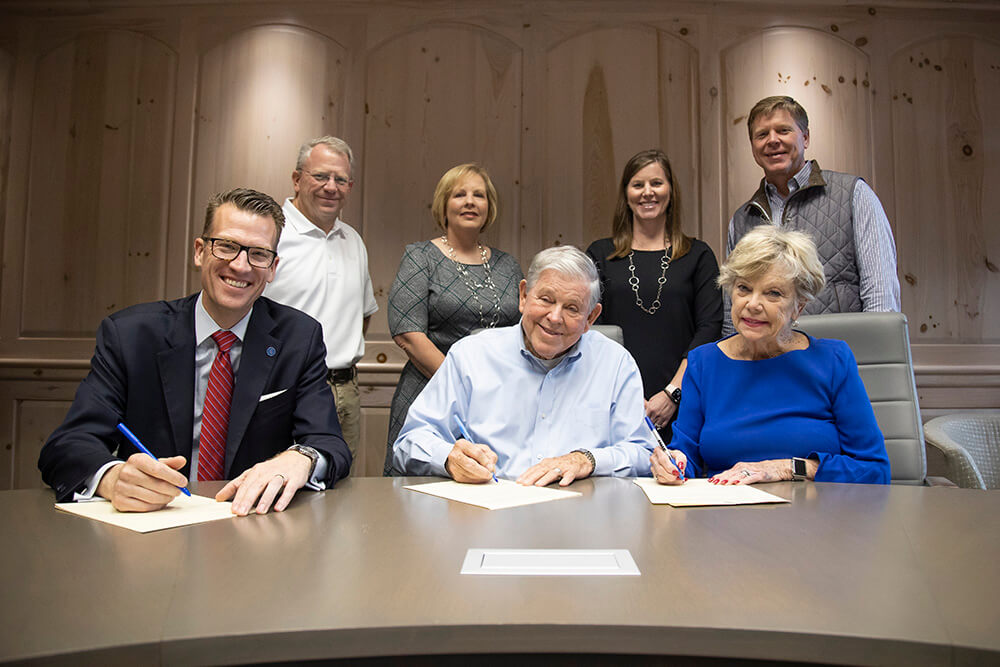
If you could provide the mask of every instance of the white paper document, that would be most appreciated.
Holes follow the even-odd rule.
[[[563,499],[583,495],[578,492],[531,486],[523,486],[507,479],[481,484],[468,484],[449,481],[404,486],[404,488],[415,491],[493,510]]]
[[[141,533],[149,532],[210,521],[232,518],[231,502],[218,502],[212,498],[194,495],[190,497],[179,495],[163,509],[151,512],[118,512],[109,501],[102,499],[85,502],[55,503],[56,509],[87,518],[111,524]]]
[[[637,478],[633,480],[645,493],[652,504],[668,504],[674,507],[739,505],[745,504],[786,503],[790,501],[766,492],[751,485],[718,485],[709,483],[707,478],[691,479],[680,485],[663,485],[651,478]]]
[[[469,548],[460,574],[530,576],[637,576],[641,575],[628,549],[521,549]]]

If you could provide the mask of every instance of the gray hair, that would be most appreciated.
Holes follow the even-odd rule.
[[[577,248],[571,245],[561,245],[548,248],[539,252],[533,259],[526,275],[526,288],[529,292],[537,282],[542,273],[547,270],[553,270],[563,275],[580,281],[586,284],[590,294],[588,313],[594,309],[600,300],[601,294],[601,289],[599,277],[596,267],[589,256]]]
[[[347,142],[339,138],[329,135],[325,135],[303,143],[299,150],[296,165],[296,170],[302,170],[313,148],[318,145],[324,145],[332,151],[344,155],[348,160],[352,173],[354,170],[354,162],[353,153]]]
[[[825,274],[814,242],[808,234],[797,231],[787,231],[770,224],[761,224],[749,231],[737,244],[720,269],[718,285],[730,293],[738,280],[757,280],[776,266],[780,273],[794,284],[798,305],[804,305],[815,298],[825,285]]]

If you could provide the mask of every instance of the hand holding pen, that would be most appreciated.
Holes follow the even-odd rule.
[[[124,424],[117,424],[118,428],[139,451],[129,457],[127,461],[113,466],[106,471],[98,484],[97,495],[108,499],[117,510],[143,512],[161,509],[171,502],[181,491],[190,495],[186,488],[188,479],[178,471],[187,463],[185,457],[179,456],[157,459]]]
[[[664,442],[658,431],[647,415],[644,419],[654,438],[658,445],[658,450],[650,457],[651,467],[654,478],[661,482],[671,483],[674,481],[671,477],[682,483],[686,480],[684,471]],[[663,463],[669,462],[674,470],[669,470]],[[660,479],[661,475],[657,473],[657,468],[661,469],[663,479]]]
[[[445,468],[455,481],[465,483],[480,483],[489,481],[491,477],[494,482],[498,481],[493,471],[498,457],[495,452],[485,444],[476,444],[461,419],[455,414],[454,421],[462,437],[457,440],[447,458]]]

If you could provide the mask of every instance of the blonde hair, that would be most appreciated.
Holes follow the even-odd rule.
[[[814,299],[823,288],[826,282],[823,268],[818,256],[815,244],[808,234],[797,231],[787,231],[770,224],[762,224],[749,231],[737,244],[721,268],[717,283],[724,290],[731,292],[738,280],[756,280],[776,266],[794,285],[798,304],[803,305]]]
[[[476,163],[465,163],[449,169],[440,179],[435,189],[431,210],[434,219],[439,228],[447,230],[447,219],[446,215],[447,203],[457,185],[462,178],[470,173],[478,175],[483,179],[486,189],[488,208],[485,222],[479,231],[484,231],[496,220],[499,210],[499,200],[497,192],[485,168]]]

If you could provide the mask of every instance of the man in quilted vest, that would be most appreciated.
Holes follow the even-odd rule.
[[[815,240],[826,275],[827,286],[805,310],[807,314],[860,311],[900,311],[900,295],[893,234],[882,205],[872,189],[858,176],[821,169],[815,160],[807,161],[805,155],[810,140],[807,111],[790,96],[774,96],[762,99],[751,110],[747,121],[752,154],[764,173],[760,186],[750,199],[736,210],[729,224],[727,256],[747,231],[760,224],[772,224],[809,233]],[[727,299],[723,334],[733,333],[729,304]]]

